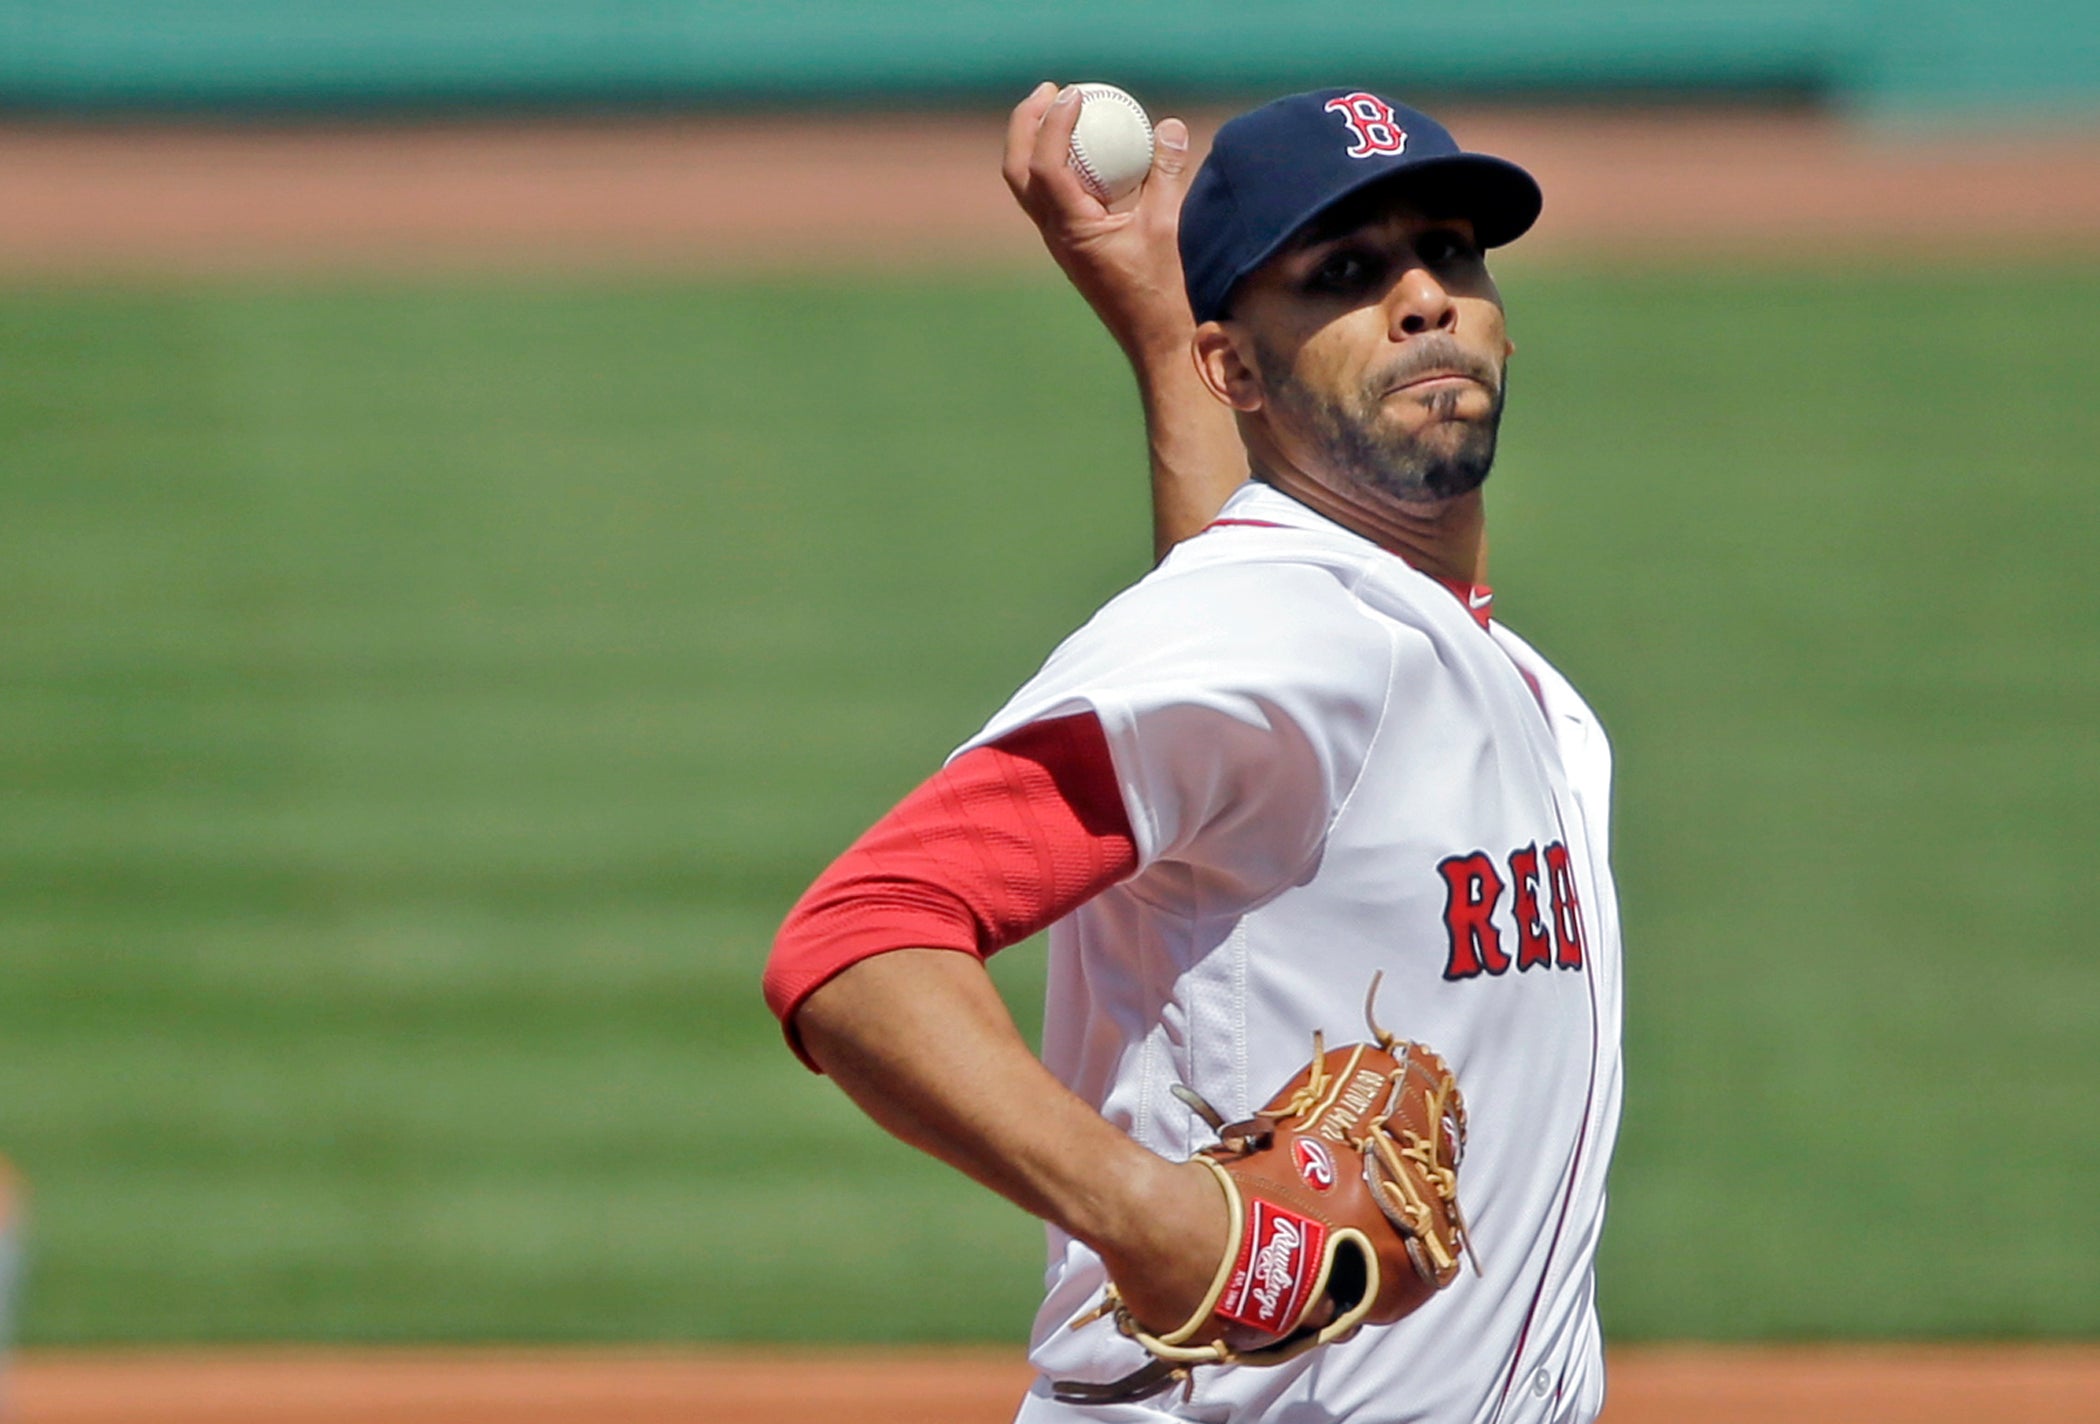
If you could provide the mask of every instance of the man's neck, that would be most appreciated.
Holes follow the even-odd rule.
[[[1341,487],[1275,461],[1256,458],[1253,465],[1254,477],[1386,549],[1419,571],[1453,585],[1485,584],[1487,549],[1484,500],[1479,489],[1446,500],[1418,502],[1402,501],[1381,494]]]

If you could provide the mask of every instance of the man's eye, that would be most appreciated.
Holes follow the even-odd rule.
[[[1460,233],[1452,231],[1426,233],[1417,243],[1417,252],[1422,261],[1429,265],[1442,266],[1471,261],[1478,256],[1473,244]]]
[[[1307,285],[1314,291],[1337,294],[1353,294],[1365,290],[1377,277],[1381,269],[1375,260],[1360,252],[1340,252],[1327,257],[1312,270]]]

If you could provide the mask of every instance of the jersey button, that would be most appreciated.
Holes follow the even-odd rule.
[[[1543,1366],[1535,1371],[1531,1383],[1531,1390],[1535,1397],[1542,1399],[1546,1398],[1551,1389],[1551,1376],[1548,1370]]]

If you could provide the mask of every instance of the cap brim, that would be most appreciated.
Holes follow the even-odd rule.
[[[1544,202],[1538,184],[1526,170],[1506,160],[1482,154],[1460,154],[1427,159],[1359,186],[1357,192],[1381,182],[1420,189],[1425,205],[1440,215],[1467,217],[1473,222],[1477,241],[1484,247],[1498,247],[1518,239],[1534,225]]]
[[[1499,247],[1518,239],[1534,225],[1543,207],[1543,195],[1535,179],[1517,164],[1485,154],[1461,153],[1429,158],[1367,174],[1362,180],[1328,196],[1295,219],[1279,237],[1234,273],[1226,288],[1227,296],[1239,283],[1274,257],[1299,230],[1339,203],[1375,187],[1389,185],[1418,192],[1424,204],[1441,216],[1465,217],[1473,223],[1476,239],[1483,248]]]

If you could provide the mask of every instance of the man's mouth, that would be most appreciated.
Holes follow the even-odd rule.
[[[1474,374],[1449,370],[1436,370],[1412,376],[1388,388],[1388,395],[1405,392],[1420,395],[1433,394],[1442,390],[1454,390],[1466,385],[1474,385],[1492,389],[1488,382]]]

